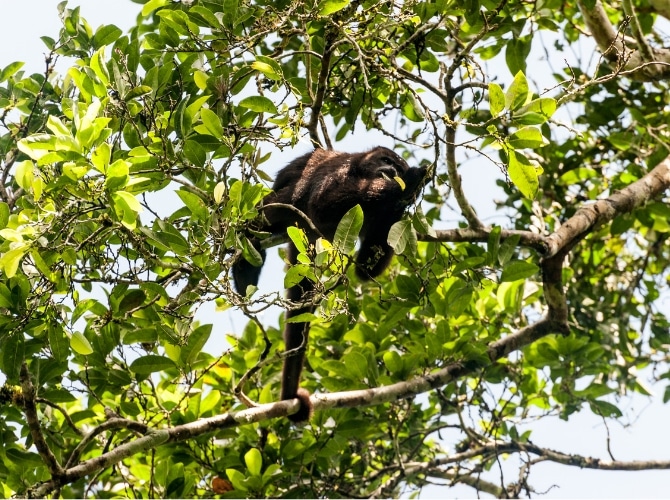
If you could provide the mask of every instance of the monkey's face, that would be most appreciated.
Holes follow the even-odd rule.
[[[366,153],[353,165],[350,173],[359,180],[358,184],[361,191],[367,190],[378,193],[384,193],[397,197],[397,201],[405,202],[413,200],[420,186],[423,182],[426,172],[426,168],[410,168],[406,161],[394,152],[384,147],[377,147]]]

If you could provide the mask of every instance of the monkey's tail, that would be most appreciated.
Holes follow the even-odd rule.
[[[299,387],[301,374],[303,367],[310,326],[309,322],[291,323],[289,319],[305,313],[313,312],[316,307],[309,303],[296,309],[288,309],[286,313],[286,321],[284,329],[284,335],[285,347],[287,355],[284,359],[282,374],[281,400],[299,398],[301,406],[298,412],[287,417],[294,422],[301,422],[309,420],[313,412],[313,406],[310,400],[310,393],[306,390]],[[314,288],[312,282],[305,278],[301,282],[287,290],[287,298],[292,302],[304,302],[305,297]],[[289,243],[288,253],[289,261],[294,265],[297,261],[297,249]]]

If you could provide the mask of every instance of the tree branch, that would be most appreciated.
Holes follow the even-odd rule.
[[[51,475],[55,478],[60,478],[64,473],[63,469],[47,444],[41,429],[35,403],[35,390],[30,377],[27,365],[24,361],[20,371],[20,378],[23,395],[23,405],[27,423],[30,430],[31,437],[38,452],[44,462],[47,466]]]
[[[582,207],[554,233],[547,237],[546,242],[548,246],[547,257],[552,257],[564,250],[571,250],[580,241],[596,228],[612,220],[617,216],[632,211],[670,188],[670,156],[668,156],[651,171],[637,181],[607,198],[599,200],[591,204],[587,204]]]

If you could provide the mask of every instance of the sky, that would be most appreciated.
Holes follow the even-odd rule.
[[[609,429],[597,418],[585,411],[566,422],[558,419],[547,419],[533,424],[533,443],[567,453],[574,453],[608,459],[607,444],[609,434],[611,452],[617,460],[666,460],[670,458],[669,406],[635,396],[623,409],[625,414],[633,416],[630,426],[609,422]],[[535,498],[670,498],[670,471],[617,472],[585,470],[548,463],[533,466],[529,482],[536,488]],[[0,33],[0,69],[17,60],[26,62],[24,69],[28,73],[43,71],[45,49],[39,36],[57,37],[60,26],[56,0],[0,0],[3,23]],[[81,14],[95,30],[102,24],[115,24],[124,31],[133,25],[141,6],[126,0],[70,0],[69,7],[81,6]],[[476,496],[471,488],[450,489],[426,488],[420,498],[442,498],[446,495],[466,498]],[[239,318],[231,317],[223,320],[227,331],[240,332],[244,324]],[[474,192],[468,189],[468,182],[476,183],[481,190],[482,171],[476,171],[474,175],[464,175],[466,192]],[[505,477],[510,480],[522,457],[517,456],[507,461]],[[214,315],[213,308],[204,311],[204,321],[221,324],[221,315]],[[478,201],[482,207],[490,207],[492,192],[485,192]],[[286,162],[304,152],[306,148],[302,146],[295,154],[287,153]],[[69,62],[61,59],[56,69],[62,72],[68,67]],[[366,138],[366,144],[374,144],[377,137]],[[355,145],[350,145],[347,150],[356,151]],[[281,269],[281,265],[270,265],[265,266]]]

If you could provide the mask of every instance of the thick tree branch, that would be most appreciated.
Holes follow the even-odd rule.
[[[552,257],[564,250],[571,250],[580,241],[595,229],[604,224],[611,221],[618,215],[631,212],[670,188],[670,156],[668,156],[646,175],[637,181],[607,198],[599,200],[594,203],[585,205],[580,209],[554,233],[549,236],[546,241],[548,248],[547,257]]]
[[[52,476],[56,478],[60,478],[64,472],[58,461],[46,442],[40,426],[39,419],[35,403],[35,390],[30,377],[26,363],[24,362],[21,367],[20,374],[21,385],[23,394],[23,405],[27,423],[30,430],[31,437],[36,448],[42,459],[47,466]]]
[[[592,8],[582,0],[577,2],[584,18],[585,23],[605,58],[616,64],[622,70],[634,70],[634,77],[644,79],[656,79],[666,77],[670,72],[670,50],[651,47],[647,42],[634,39],[626,39],[612,26],[601,0],[596,1]],[[640,37],[641,33],[634,27],[639,23],[633,18],[633,31]],[[632,5],[630,11],[634,17]]]
[[[583,468],[602,470],[632,471],[647,470],[663,470],[670,469],[670,460],[619,461],[615,460],[606,460],[574,454],[568,454],[535,445],[529,442],[524,443],[513,441],[509,442],[499,441],[491,441],[483,445],[475,447],[466,451],[438,458],[426,464],[406,464],[406,468],[417,467],[433,467],[463,462],[463,461],[485,456],[523,452],[535,455],[543,459],[569,466],[575,466]]]

